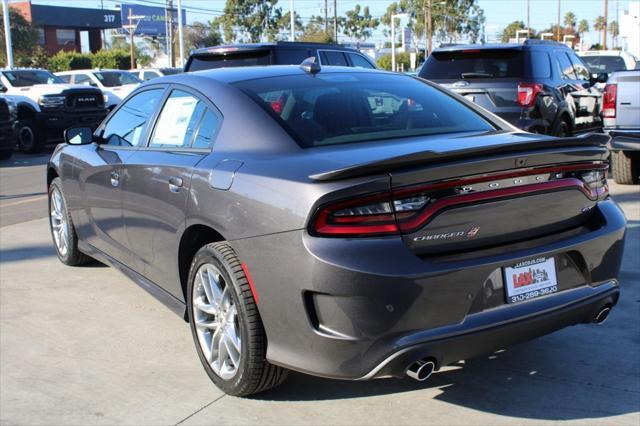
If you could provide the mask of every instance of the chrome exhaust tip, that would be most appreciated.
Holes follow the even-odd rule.
[[[605,306],[598,312],[594,318],[593,322],[599,325],[603,324],[608,318],[609,314],[610,314],[611,308],[610,306]]]
[[[436,365],[434,360],[429,358],[419,360],[410,365],[406,373],[407,376],[413,379],[421,382],[427,380],[431,376],[435,369]]]

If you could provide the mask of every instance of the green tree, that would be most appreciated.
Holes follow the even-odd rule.
[[[280,19],[279,26],[284,39],[289,37],[291,24],[290,19],[290,11],[288,11],[282,15]],[[298,13],[294,11],[294,30],[296,37],[297,41],[303,33],[305,28],[304,28],[301,17]]]
[[[15,65],[20,66],[31,66],[31,60],[36,48],[38,40],[38,32],[36,28],[19,13],[11,7],[9,17],[14,60]],[[2,66],[6,66],[7,62],[5,35],[4,26],[0,24],[0,53]],[[0,9],[0,20],[3,20],[3,13]]]
[[[500,38],[502,43],[507,43],[511,39],[516,37],[517,31],[527,29],[523,21],[514,21],[507,25],[502,32]]]
[[[207,23],[198,22],[196,21],[190,26],[185,28],[184,35],[184,43],[185,51],[188,52],[191,50],[205,47],[214,46],[222,44],[222,37],[217,26],[212,20]]]
[[[380,25],[380,20],[371,16],[368,5],[363,8],[358,4],[356,4],[353,10],[349,10],[345,13],[346,17],[344,21],[344,28],[343,30],[344,34],[351,38],[354,38],[358,40],[365,40],[371,37],[373,31]]]
[[[223,16],[217,18],[217,23],[222,25],[225,43],[232,43],[236,41],[249,42],[259,42],[263,38],[270,41],[277,39],[280,30],[280,26],[282,15],[282,9],[276,6],[278,0],[226,0]],[[238,41],[238,34],[242,35]]]
[[[599,16],[595,19],[594,24],[594,29],[599,32],[598,33],[598,45],[601,45],[602,39],[602,32],[604,29],[605,25],[605,21],[603,16]]]
[[[617,21],[614,20],[610,22],[608,26],[608,30],[612,37],[613,45],[614,47],[616,44],[617,38],[619,35],[619,26]]]
[[[324,31],[324,17],[314,15],[310,19],[305,27],[303,32],[299,39],[300,41],[324,43],[335,43],[333,36],[333,23],[331,19],[328,23],[328,32]]]
[[[580,36],[581,37],[587,32],[589,31],[589,24],[587,20],[586,19],[582,19],[578,24],[578,30],[577,28],[578,33]]]
[[[566,27],[571,27],[571,28],[575,27],[577,20],[576,15],[572,12],[570,11],[565,14],[563,22]]]

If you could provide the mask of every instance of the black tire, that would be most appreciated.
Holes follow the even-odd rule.
[[[23,152],[31,154],[41,153],[45,145],[45,139],[43,133],[38,126],[34,118],[19,120],[16,131],[16,135],[19,149]]]
[[[240,262],[234,250],[225,242],[207,244],[197,252],[192,261],[189,273],[187,293],[187,304],[190,326],[198,355],[205,370],[212,381],[227,394],[235,396],[246,396],[265,391],[282,383],[286,378],[287,370],[269,363],[266,359],[267,339],[260,315],[248,281]],[[240,351],[240,359],[238,369],[234,376],[226,380],[216,374],[207,360],[198,339],[194,318],[193,295],[197,272],[201,266],[207,264],[212,264],[219,270],[226,283],[231,283],[231,295],[237,310],[238,327],[242,343]]]
[[[2,150],[4,151],[0,151],[0,160],[7,160],[11,158],[13,154],[13,150]]]
[[[50,229],[56,253],[61,262],[70,266],[79,266],[91,262],[93,259],[79,250],[77,235],[71,217],[66,207],[67,205],[60,178],[54,178],[50,185],[48,192],[48,204],[49,212],[51,212],[52,202],[52,196],[54,190],[58,190],[61,196],[63,207],[63,213],[67,226],[67,231],[64,235],[66,242],[67,251],[63,253],[56,242],[56,238],[54,235],[52,213],[49,214]]]
[[[619,184],[637,184],[639,171],[637,161],[632,161],[634,160],[630,154],[623,151],[613,151],[611,154],[611,164],[614,181]]]
[[[558,137],[567,137],[571,135],[570,128],[566,121],[564,119],[560,119],[554,126],[552,130],[552,135]]]

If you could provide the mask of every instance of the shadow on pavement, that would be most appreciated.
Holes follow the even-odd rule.
[[[52,242],[51,244],[47,244],[4,249],[0,249],[0,263],[5,263],[21,261],[26,261],[51,257],[56,258],[56,253]],[[83,268],[100,267],[107,267],[107,266],[95,260],[94,261],[82,266]]]

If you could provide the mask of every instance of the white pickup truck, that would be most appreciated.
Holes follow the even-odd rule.
[[[609,77],[604,91],[602,112],[604,129],[612,138],[610,145],[613,180],[620,184],[638,184],[640,171],[640,69],[635,70],[613,72]]]

